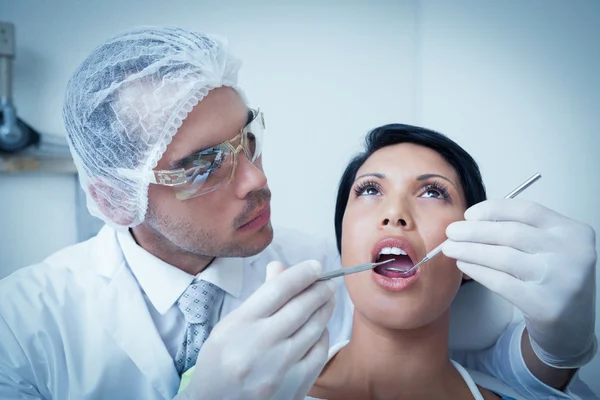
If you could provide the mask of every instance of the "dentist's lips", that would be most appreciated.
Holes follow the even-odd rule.
[[[270,219],[271,212],[270,211],[270,205],[268,204],[264,208],[257,213],[253,218],[243,225],[238,228],[240,230],[250,230],[254,229],[259,228],[265,225]]]
[[[406,274],[396,271],[391,271],[387,268],[393,267],[402,270],[407,270],[411,268],[417,258],[413,249],[407,239],[400,237],[395,238],[387,238],[380,241],[374,246],[372,254],[372,262],[383,261],[393,258],[395,261],[379,266],[372,270],[372,278],[379,286],[387,290],[394,291],[398,291],[403,290],[412,285],[418,279],[418,269]],[[395,248],[403,250],[407,255],[387,254],[378,255],[384,248]]]

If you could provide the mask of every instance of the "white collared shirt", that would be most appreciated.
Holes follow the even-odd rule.
[[[137,281],[153,321],[171,357],[174,359],[180,343],[185,334],[187,325],[183,314],[175,303],[193,281],[203,280],[211,283],[226,291],[220,312],[211,316],[213,326],[245,301],[266,279],[266,265],[271,261],[277,260],[283,262],[287,267],[308,259],[317,259],[323,263],[325,270],[340,268],[339,257],[330,243],[308,245],[304,242],[291,245],[290,240],[298,239],[297,233],[289,230],[278,230],[273,243],[258,255],[246,258],[217,258],[203,271],[195,276],[187,273],[161,260],[140,247],[129,232],[118,232],[117,236],[127,264]],[[350,315],[351,310],[341,306],[328,325],[336,327],[330,333],[338,332],[345,337],[349,331]],[[342,298],[347,295],[340,279],[338,285],[338,304],[347,304],[348,298]]]
[[[212,283],[226,292],[220,312],[211,314],[211,323],[213,327],[221,318],[240,305],[242,292],[244,264],[242,258],[216,258],[205,270],[194,276],[159,259],[145,250],[136,243],[130,232],[118,232],[118,239],[128,266],[137,280],[154,323],[170,355],[174,358],[182,339],[185,335],[187,325],[183,314],[175,303],[192,282],[202,280]]]

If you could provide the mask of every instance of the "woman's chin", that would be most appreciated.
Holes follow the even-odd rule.
[[[364,307],[356,306],[355,310],[359,312],[368,320],[373,324],[379,327],[392,330],[411,330],[418,329],[432,323],[439,315],[435,310],[431,310],[423,304],[419,305],[412,302],[394,302],[394,304],[389,303],[385,304],[378,303],[366,305]]]
[[[392,282],[389,286],[387,281],[393,280],[386,277],[382,280],[374,271],[370,274],[366,273],[362,276],[346,276],[346,287],[357,312],[361,314],[363,318],[375,325],[389,329],[406,330],[417,329],[432,324],[446,313],[452,304],[452,300],[456,292],[438,284],[430,284],[427,274],[418,273],[406,279],[400,279],[400,283]]]

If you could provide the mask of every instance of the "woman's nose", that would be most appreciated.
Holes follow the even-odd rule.
[[[394,225],[395,224],[397,226],[406,227],[408,224],[406,220],[407,219],[401,218],[397,220],[393,220],[388,218],[385,218],[382,222],[382,226]]]
[[[386,209],[380,221],[379,225],[380,229],[389,228],[401,228],[405,230],[411,230],[414,226],[414,222],[408,209],[408,207],[404,207],[398,204],[394,204]]]

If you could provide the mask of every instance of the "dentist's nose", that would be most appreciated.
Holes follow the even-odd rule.
[[[242,199],[246,197],[249,193],[263,189],[267,184],[267,179],[260,165],[257,165],[248,160],[243,153],[238,154],[238,161],[233,182],[235,185],[235,192],[238,197]]]

